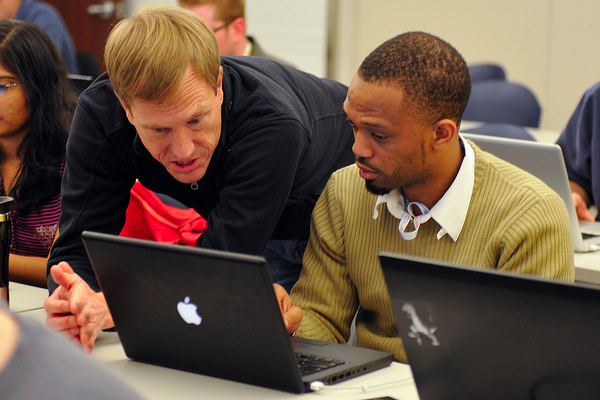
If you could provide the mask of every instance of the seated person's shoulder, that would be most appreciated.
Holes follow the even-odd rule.
[[[332,173],[327,186],[338,188],[336,189],[347,188],[357,188],[364,189],[365,186],[364,179],[361,178],[359,174],[359,170],[356,164],[351,164],[337,170]]]
[[[592,86],[586,90],[585,95],[588,96],[599,97],[600,95],[600,81],[599,81]]]
[[[336,203],[348,212],[354,214],[356,209],[364,210],[368,210],[372,208],[375,203],[376,196],[367,190],[365,186],[365,180],[360,177],[358,168],[355,163],[339,169],[333,172],[326,186],[321,195],[321,202]]]
[[[25,317],[11,314],[4,308],[0,307],[0,313],[4,317],[8,316],[18,331],[18,343],[4,369],[0,368],[0,387],[10,387],[3,385],[9,383],[14,397],[8,397],[19,399],[36,398],[40,393],[44,393],[46,398],[77,398],[96,399],[113,398],[138,400],[142,398],[103,366],[82,352],[64,338],[42,326],[38,322]],[[66,382],[72,382],[68,385],[48,385],[49,382]],[[1,338],[4,332],[0,331]]]

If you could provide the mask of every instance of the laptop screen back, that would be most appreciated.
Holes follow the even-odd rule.
[[[475,134],[464,134],[460,135],[472,141],[480,148],[534,175],[555,191],[564,201],[568,211],[573,237],[574,250],[580,252],[594,250],[590,248],[591,243],[600,243],[600,239],[594,239],[584,244],[578,217],[573,202],[567,173],[561,148],[555,144],[504,138]]]
[[[600,289],[561,283],[487,270],[468,269],[433,261],[383,253],[380,258],[399,332],[404,344],[421,400],[462,399],[509,399],[514,400],[575,398],[580,399],[600,398],[600,349],[596,334],[600,329]]]
[[[119,336],[127,356],[138,361],[289,391],[303,391],[304,387],[297,370],[295,360],[272,286],[269,271],[264,258],[139,240],[86,232],[82,236],[100,285],[116,325]]]
[[[352,378],[389,365],[393,359],[390,353],[332,343],[290,337],[286,330],[274,291],[268,267],[264,258],[236,253],[153,242],[85,231],[81,236],[112,315],[126,355],[135,360],[301,394],[307,390],[313,380],[329,384]],[[297,363],[297,353],[318,358],[317,367],[302,375]]]

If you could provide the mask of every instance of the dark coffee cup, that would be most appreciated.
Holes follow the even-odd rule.
[[[9,300],[9,293],[8,289],[9,281],[9,257],[11,242],[12,231],[11,222],[11,206],[14,198],[7,196],[0,196],[0,301],[3,300],[8,304]]]

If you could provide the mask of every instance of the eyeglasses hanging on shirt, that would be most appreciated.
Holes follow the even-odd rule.
[[[395,217],[400,220],[398,229],[403,239],[408,240],[412,240],[416,238],[421,225],[431,219],[428,208],[423,204],[419,202],[410,202],[397,188],[389,193],[378,197],[373,214],[373,219],[378,218],[378,212],[377,208],[379,204],[386,203],[389,212]],[[413,230],[406,230],[411,228]]]
[[[410,202],[405,198],[406,209],[400,219],[398,228],[403,239],[408,240],[412,240],[417,237],[420,225],[428,221],[431,217],[429,210],[425,205],[419,202]],[[407,231],[407,229],[412,222],[413,231]],[[419,210],[419,214],[415,214],[415,208]]]

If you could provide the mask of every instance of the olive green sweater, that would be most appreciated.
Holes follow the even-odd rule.
[[[574,258],[571,234],[567,211],[562,199],[539,179],[481,150],[471,143],[475,151],[475,177],[474,188],[464,226],[456,243],[447,234],[437,241],[436,235],[440,227],[433,219],[421,225],[417,238],[411,241],[402,240],[398,228],[398,220],[390,214],[385,206],[380,206],[378,219],[372,217],[377,196],[367,191],[355,165],[336,171],[332,176],[313,211],[309,244],[304,257],[302,274],[291,293],[294,303],[303,309],[304,317],[296,334],[303,337],[345,343],[349,337],[351,322],[360,305],[356,327],[357,345],[392,352],[397,360],[406,362],[406,356],[398,334],[378,258],[380,251],[386,251],[437,259],[457,264],[515,272],[568,281],[574,281]]]

